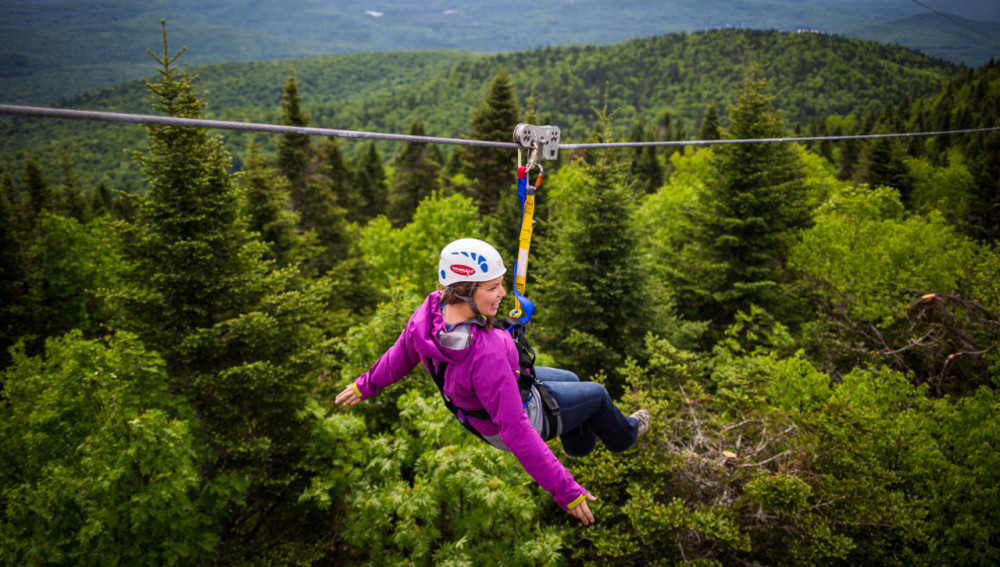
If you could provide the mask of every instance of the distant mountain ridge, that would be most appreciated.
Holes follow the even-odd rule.
[[[923,2],[983,31],[986,38],[914,3],[891,0],[703,0],[695,4],[678,0],[555,0],[544,3],[514,0],[501,3],[446,0],[381,0],[378,4],[359,0],[286,0],[280,3],[261,0],[126,0],[52,1],[0,0],[0,102],[40,105],[98,88],[136,79],[148,68],[145,50],[159,45],[159,21],[166,18],[174,45],[189,47],[188,65],[227,61],[256,61],[339,53],[441,49],[470,50],[491,53],[520,51],[545,46],[616,43],[633,38],[720,28],[793,30],[807,29],[905,45],[954,62],[978,65],[1000,54],[1000,43],[988,41],[987,37],[1000,38],[1000,3],[993,0],[931,1]]]
[[[219,63],[189,69],[200,77],[194,88],[208,92],[206,117],[247,122],[280,123],[282,87],[292,67],[312,126],[405,134],[414,118],[424,122],[428,136],[458,137],[468,130],[471,117],[499,68],[508,70],[518,104],[525,109],[532,94],[540,120],[561,126],[565,142],[582,141],[594,127],[594,108],[601,108],[606,91],[617,131],[626,132],[641,121],[649,131],[658,131],[666,114],[671,117],[673,131],[695,132],[709,106],[715,104],[724,120],[742,82],[742,65],[753,58],[763,61],[776,106],[791,127],[836,114],[862,114],[909,99],[933,96],[963,71],[962,67],[898,46],[815,33],[785,33],[750,30],[719,30],[636,39],[612,45],[551,47],[489,56],[468,51],[434,51],[367,53],[248,63]],[[141,191],[142,179],[135,164],[122,154],[122,149],[143,147],[143,129],[88,121],[1,119],[0,124],[0,158],[14,162],[30,152],[55,172],[64,154],[75,160],[82,183],[92,185],[100,181],[125,191]],[[64,100],[60,106],[93,110],[150,113],[149,94],[140,82],[133,81]],[[247,146],[249,134],[223,132],[234,155],[240,155]],[[389,143],[379,147],[387,158],[397,149]],[[255,138],[267,149],[274,137],[262,135]],[[344,142],[344,152],[351,156],[354,143]],[[153,73],[152,61],[144,74]]]

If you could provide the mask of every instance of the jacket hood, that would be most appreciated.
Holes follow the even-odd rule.
[[[454,350],[443,346],[438,339],[438,332],[445,330],[447,325],[443,317],[441,301],[442,290],[435,290],[429,294],[424,302],[414,315],[413,321],[416,343],[416,347],[422,358],[430,356],[436,360],[442,360],[452,363],[461,363],[468,357],[471,349]],[[479,326],[472,330],[473,334],[479,331]]]

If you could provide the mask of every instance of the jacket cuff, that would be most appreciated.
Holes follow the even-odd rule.
[[[567,510],[573,509],[583,502],[586,498],[587,493],[585,491],[577,498],[571,502],[566,506]]]
[[[363,399],[364,397],[362,393],[358,387],[356,382],[352,382],[352,387],[355,394],[358,398]]]

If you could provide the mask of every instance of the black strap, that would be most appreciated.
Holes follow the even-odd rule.
[[[467,421],[461,418],[458,414],[459,410],[465,415],[488,421],[493,421],[485,409],[473,410],[467,410],[457,407],[446,395],[443,390],[445,373],[447,368],[447,362],[442,361],[436,365],[431,357],[425,357],[425,364],[428,372],[432,377],[446,406],[464,427],[481,439],[485,440],[480,432]],[[558,403],[541,383],[531,377],[527,384],[537,384],[537,390],[544,408],[543,414],[547,422],[547,434],[543,440],[547,441],[556,437],[559,433],[561,410]],[[527,391],[522,390],[522,400],[526,402],[530,393],[530,385]],[[519,381],[519,389],[524,381],[522,378],[526,373],[522,371]]]
[[[481,419],[490,420],[489,414],[484,409],[480,410],[469,411],[459,408],[451,402],[444,392],[443,388],[444,382],[444,378],[447,367],[447,362],[442,361],[435,366],[432,357],[425,357],[425,365],[429,374],[431,375],[440,393],[445,405],[464,427],[485,442],[486,441],[482,434],[466,420],[459,417],[458,411],[462,411],[463,414]]]

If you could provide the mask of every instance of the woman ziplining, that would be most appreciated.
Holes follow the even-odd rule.
[[[614,404],[602,384],[581,381],[571,371],[522,364],[522,352],[510,334],[497,326],[495,317],[505,292],[502,279],[506,271],[502,258],[493,246],[480,240],[466,238],[453,241],[441,251],[437,278],[443,288],[430,293],[408,322],[394,345],[365,373],[351,383],[335,398],[337,404],[354,405],[401,379],[421,362],[437,383],[446,403],[465,427],[495,447],[512,452],[529,475],[567,511],[586,525],[595,521],[587,503],[597,499],[580,486],[544,441],[559,436],[565,454],[573,459],[590,454],[599,438],[610,451],[621,452],[633,446],[649,427],[650,413],[642,409],[626,417]]]

